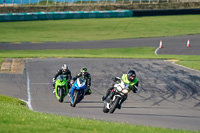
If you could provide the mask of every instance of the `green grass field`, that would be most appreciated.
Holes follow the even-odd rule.
[[[58,42],[65,41],[80,41],[103,40],[112,39],[135,38],[146,37],[169,36],[192,34],[200,34],[200,15],[186,15],[184,16],[168,16],[148,17],[126,18],[98,19],[89,19],[45,21],[10,22],[4,22],[0,23],[0,42],[31,42],[54,41]],[[35,132],[39,133],[52,132],[63,132],[76,133],[80,132],[115,133],[123,133],[132,132],[141,133],[195,133],[199,132],[192,131],[176,130],[142,126],[135,126],[122,123],[115,123],[84,119],[85,118],[74,118],[55,115],[30,111],[25,105],[25,103],[17,99],[0,95],[0,132],[13,132],[18,133],[25,132],[30,133]],[[114,48],[109,49],[59,50],[0,50],[0,63],[6,58],[46,58],[50,57],[63,58],[71,58],[75,57],[88,58],[139,58],[162,59],[172,59],[181,60],[177,63],[199,70],[200,70],[200,56],[174,55],[154,55],[155,48]]]
[[[55,41],[63,42],[68,41],[83,41],[100,40],[132,38],[151,37],[166,36],[170,36],[191,34],[195,34],[200,33],[200,25],[199,21],[200,19],[200,15],[183,15],[179,16],[168,16],[146,17],[119,18],[101,19],[74,19],[62,20],[40,21],[36,21],[14,22],[0,22],[0,42],[32,42]]]
[[[176,130],[161,128],[149,127],[136,125],[136,126],[131,125],[123,123],[106,122],[93,120],[89,120],[84,118],[75,118],[55,115],[36,112],[34,112],[30,110],[26,107],[25,103],[17,99],[5,96],[0,95],[0,127],[1,125],[0,132],[3,133],[10,133],[8,132],[17,133],[58,133],[62,132],[73,133],[113,133],[154,133],[198,133],[195,131]]]

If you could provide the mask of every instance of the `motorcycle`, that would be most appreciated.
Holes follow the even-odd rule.
[[[114,85],[114,87],[112,91],[114,92],[111,92],[115,94],[112,97],[110,96],[112,95],[111,94],[107,97],[110,97],[111,97],[104,100],[104,104],[103,111],[105,113],[111,112],[109,113],[115,113],[113,112],[117,109],[115,108],[121,107],[122,100],[125,98],[129,91],[129,84],[125,84],[120,78]]]
[[[86,79],[82,77],[79,77],[76,81],[72,86],[70,94],[70,98],[71,104],[69,104],[73,107],[77,106],[75,105],[77,104],[84,98],[86,87]]]
[[[58,100],[58,101],[62,103],[63,101],[63,100],[68,93],[68,82],[66,78],[66,75],[60,75],[56,78],[55,85],[55,93],[56,97]]]

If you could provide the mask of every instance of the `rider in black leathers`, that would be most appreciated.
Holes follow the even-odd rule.
[[[68,89],[70,89],[70,80],[72,79],[71,72],[68,68],[69,67],[65,64],[63,64],[62,67],[62,69],[59,69],[55,75],[53,79],[53,89],[56,89],[54,88],[55,86],[55,82],[56,78],[60,75],[66,75],[66,78],[68,82]],[[54,94],[54,91],[53,92]]]

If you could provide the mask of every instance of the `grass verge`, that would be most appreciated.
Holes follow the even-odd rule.
[[[162,59],[171,60],[171,59],[180,60],[176,63],[195,69],[200,70],[200,56],[190,55],[191,56],[185,55],[156,55],[154,54],[155,48],[149,47],[139,47],[135,48],[118,48],[98,49],[84,49],[56,50],[0,50],[0,58],[48,58],[52,57],[61,58],[107,58],[138,58],[157,59]]]
[[[31,111],[26,107],[25,103],[17,99],[6,96],[4,96],[0,95],[0,117],[1,117],[0,121],[0,125],[1,127],[0,132],[7,133],[11,132],[18,133],[24,132],[29,133],[52,133],[59,132],[80,133],[80,132],[85,133],[134,133],[132,132],[141,133],[194,133],[198,133],[195,131],[177,130],[161,128],[142,126],[137,125],[135,126],[123,123],[106,122],[86,119],[82,118],[76,118],[61,116],[50,114],[35,112]]]

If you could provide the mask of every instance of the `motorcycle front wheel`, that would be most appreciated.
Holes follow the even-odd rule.
[[[74,102],[70,105],[73,107],[75,107],[78,100],[79,92],[80,91],[74,90],[73,96],[73,100]]]
[[[116,97],[115,100],[116,101],[113,101],[110,107],[110,113],[114,113],[114,112],[116,109],[120,100],[120,97]]]
[[[109,109],[104,107],[103,110],[104,113],[108,113],[109,111]]]
[[[62,104],[64,97],[64,89],[59,87],[58,88],[58,94],[60,97],[59,102],[61,102]]]

